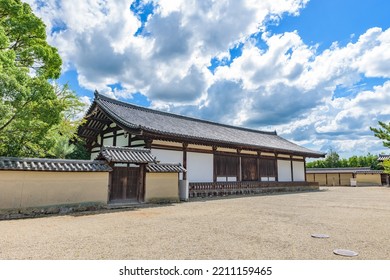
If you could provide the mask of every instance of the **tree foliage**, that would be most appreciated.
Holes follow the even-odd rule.
[[[319,160],[307,163],[306,166],[309,168],[329,168],[352,167],[369,167],[373,169],[379,169],[382,167],[378,163],[377,159],[378,157],[369,153],[365,156],[353,156],[347,159],[340,158],[337,152],[331,150],[327,155],[324,160]]]
[[[387,124],[383,122],[379,121],[378,122],[378,123],[381,128],[376,128],[370,127],[370,130],[374,132],[375,137],[376,137],[383,140],[383,145],[386,147],[390,148],[390,123]]]
[[[46,40],[45,26],[41,19],[34,15],[29,5],[18,0],[0,0],[0,131],[0,156],[38,156],[55,155],[55,145],[62,145],[65,138],[69,139],[73,137],[77,123],[70,119],[75,116],[75,111],[80,110],[82,106],[75,93],[69,90],[67,86],[61,87],[55,86],[52,81],[58,78],[61,72],[61,59],[56,48],[49,45]]]
[[[382,164],[384,169],[384,172],[388,174],[390,174],[390,160],[384,160]]]

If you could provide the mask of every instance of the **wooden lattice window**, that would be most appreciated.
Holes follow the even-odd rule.
[[[257,158],[253,157],[242,157],[241,160],[242,180],[245,181],[257,181],[258,179],[257,162]]]
[[[214,168],[215,176],[216,178],[220,178],[225,177],[226,181],[233,177],[238,178],[239,162],[239,157],[235,156],[215,155],[214,156]]]
[[[274,159],[260,159],[259,166],[259,177],[276,177],[276,160]]]

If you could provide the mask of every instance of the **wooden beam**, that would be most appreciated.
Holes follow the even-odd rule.
[[[117,127],[112,128],[110,127],[109,127],[101,132],[104,134],[116,131],[121,130],[121,128]]]
[[[91,116],[87,118],[87,120],[92,121],[96,121],[106,124],[111,124],[112,122],[111,120],[107,119],[105,119],[93,116]]]
[[[86,126],[82,126],[81,128],[87,130],[97,132],[99,133],[101,130],[99,129]]]

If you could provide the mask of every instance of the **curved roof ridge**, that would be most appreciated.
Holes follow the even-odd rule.
[[[265,131],[242,127],[219,123],[212,121],[202,119],[193,117],[185,116],[173,113],[161,111],[158,110],[145,107],[114,99],[111,98],[107,96],[100,94],[96,91],[95,92],[95,100],[103,99],[104,100],[121,106],[128,107],[138,110],[142,111],[146,111],[152,113],[168,116],[187,120],[205,123],[224,127],[229,128],[237,129],[245,131],[270,135],[277,135],[277,131]]]

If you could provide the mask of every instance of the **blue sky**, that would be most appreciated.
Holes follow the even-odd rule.
[[[63,59],[63,73],[58,82],[67,83],[87,103],[92,102],[94,90],[118,99],[153,108],[229,124],[264,130],[276,130],[279,135],[306,147],[325,152],[332,148],[344,157],[358,154],[388,152],[369,130],[369,126],[377,126],[378,120],[390,122],[390,18],[388,14],[390,2],[383,0],[339,1],[307,0],[219,1],[203,0],[191,1],[177,0],[132,1],[124,0],[113,1],[99,0],[75,1],[50,0],[45,2],[29,0],[34,12],[46,22],[49,42],[58,49]]]

